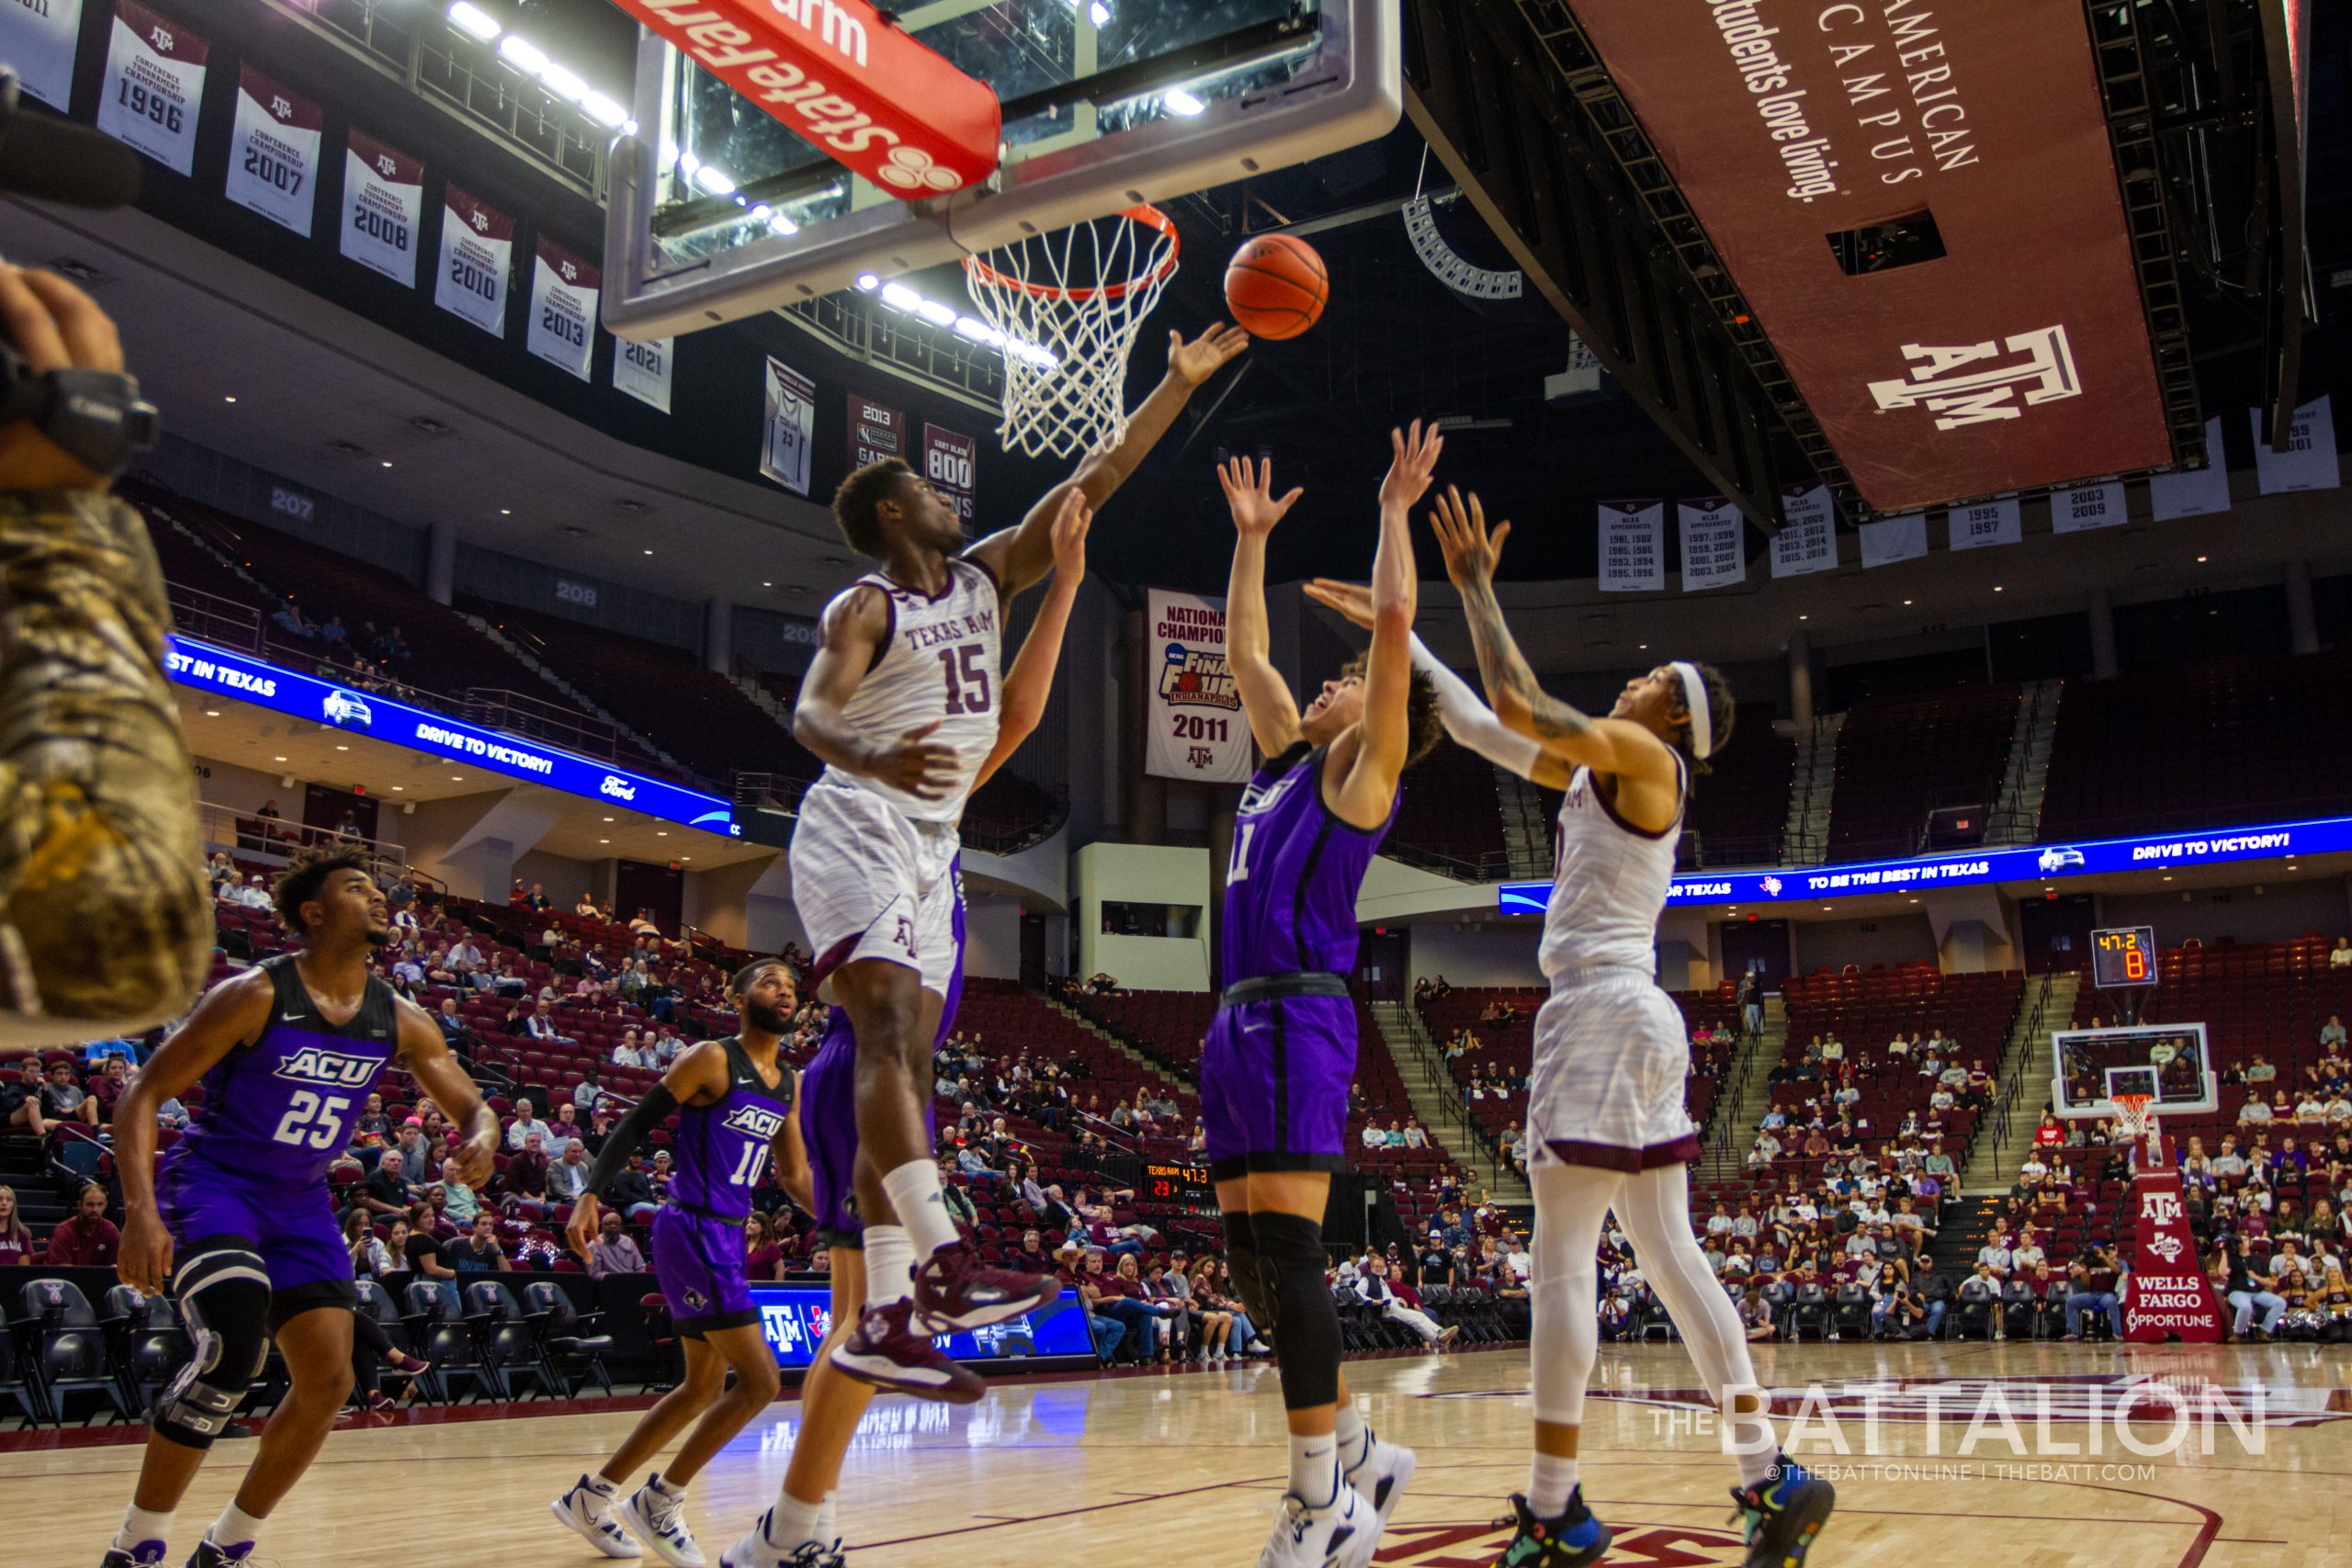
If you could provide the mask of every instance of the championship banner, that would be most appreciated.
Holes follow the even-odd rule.
[[[672,369],[675,339],[669,336],[639,343],[616,338],[613,365],[613,384],[616,389],[667,414],[671,412]]]
[[[1744,518],[1737,507],[1725,498],[1713,497],[1679,503],[1682,590],[1695,592],[1739,584],[1746,577]]]
[[[1948,547],[1952,552],[2021,543],[2021,508],[2017,499],[2009,498],[1950,509],[1948,515]]]
[[[321,159],[323,117],[322,107],[245,65],[241,71],[225,190],[228,198],[307,238],[311,236]]]
[[[853,390],[847,394],[848,433],[848,458],[852,470],[888,457],[905,457],[908,423],[904,412],[871,400]]]
[[[452,184],[446,186],[439,264],[435,296],[435,305],[503,339],[515,221]]]
[[[1770,541],[1771,576],[1779,578],[1835,570],[1838,563],[1834,500],[1825,484],[1782,486],[1782,526]]]
[[[527,351],[583,380],[589,379],[600,292],[600,268],[543,235],[537,241],[533,288],[526,330]]]
[[[1599,590],[1602,592],[1660,592],[1665,588],[1664,508],[1663,502],[1603,502],[1599,504]]]
[[[2261,411],[2249,410],[2255,442],[2257,471],[2262,494],[2338,488],[2340,477],[2330,397],[2324,395],[2315,401],[2296,408],[2289,434],[2289,451],[2277,452],[2263,436]]]
[[[926,423],[923,428],[923,460],[922,472],[931,486],[954,503],[960,524],[967,536],[974,531],[976,516],[977,442],[974,438]]]
[[[17,69],[21,92],[62,112],[70,111],[70,95],[83,14],[83,0],[15,0],[0,4],[0,58]]]
[[[2152,476],[2149,484],[2152,515],[2158,522],[2229,511],[2231,502],[2221,416],[2215,414],[2205,422],[2206,463],[2200,468],[2182,472]]]
[[[2052,532],[2064,534],[2120,525],[2128,520],[2125,488],[2118,482],[2052,491],[2050,500]]]
[[[1862,566],[1867,570],[1923,558],[1928,553],[1925,513],[1915,513],[1862,525],[1859,531]]]
[[[1224,601],[1159,589],[1148,590],[1148,649],[1154,650],[1146,672],[1150,687],[1147,716],[1146,772],[1155,776],[1221,784],[1246,784],[1251,772],[1252,739],[1234,679],[1227,669]]]
[[[764,432],[760,467],[763,476],[799,494],[808,493],[814,417],[814,383],[805,376],[772,357],[767,360],[764,380]]]
[[[423,161],[395,149],[354,127],[347,133],[341,252],[351,260],[409,288],[414,288],[423,209]]]
[[[111,41],[96,121],[97,129],[185,175],[190,175],[209,51],[207,40],[184,26],[146,8],[135,0],[118,0],[111,26]]]

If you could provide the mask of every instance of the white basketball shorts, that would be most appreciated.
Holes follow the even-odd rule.
[[[958,959],[953,919],[957,897],[954,866],[960,841],[955,825],[910,819],[873,792],[822,778],[804,794],[789,850],[793,897],[814,953],[813,976],[821,996],[831,999],[826,978],[843,964],[874,958],[915,969],[924,988],[945,996]]]
[[[1590,1167],[1629,1173],[1697,1158],[1698,1132],[1685,1107],[1685,1084],[1690,1060],[1680,1011],[1649,975],[1635,969],[1610,966],[1581,971],[1559,980],[1536,1018],[1527,1128],[1532,1164],[1552,1163]]]

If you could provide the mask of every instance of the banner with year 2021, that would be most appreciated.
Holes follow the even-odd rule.
[[[17,70],[21,92],[63,112],[70,111],[71,86],[83,17],[83,0],[16,0],[15,4],[0,5],[0,55]]]
[[[1148,590],[1148,640],[1146,772],[1155,776],[1221,784],[1246,784],[1251,772],[1252,739],[1226,657],[1226,616],[1222,600],[1159,589]]]

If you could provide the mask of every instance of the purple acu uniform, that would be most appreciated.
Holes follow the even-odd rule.
[[[1227,989],[1204,1043],[1201,1066],[1202,1111],[1212,1178],[1222,1181],[1253,1171],[1339,1170],[1345,1166],[1345,1127],[1357,1050],[1355,1007],[1345,984],[1359,948],[1355,908],[1363,877],[1396,811],[1375,829],[1357,829],[1334,815],[1322,799],[1321,772],[1327,752],[1301,741],[1264,764],[1251,779],[1238,808],[1219,942]]]
[[[681,1106],[668,1196],[651,1228],[651,1261],[677,1331],[687,1337],[757,1323],[760,1314],[748,1292],[743,1225],[752,1208],[752,1194],[767,1174],[772,1139],[793,1111],[788,1068],[771,1089],[735,1036],[721,1040],[729,1066],[729,1091],[717,1102]]]
[[[254,1043],[234,1048],[205,1076],[201,1109],[184,1135],[160,1157],[156,1179],[159,1214],[175,1241],[176,1280],[204,1254],[227,1249],[254,1252],[263,1259],[272,1293],[269,1329],[314,1306],[352,1305],[356,1299],[350,1252],[343,1240],[325,1178],[349,1143],[349,1129],[397,1049],[398,1026],[393,992],[372,975],[356,1014],[340,1027],[326,1023],[304,986],[291,953],[263,962],[275,987],[270,1020]]]

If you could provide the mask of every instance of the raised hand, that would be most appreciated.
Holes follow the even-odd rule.
[[[1232,458],[1219,468],[1218,474],[1237,530],[1246,536],[1268,534],[1303,494],[1303,488],[1295,487],[1278,500],[1272,495],[1272,459],[1261,464],[1251,458]]]
[[[1457,488],[1450,486],[1428,518],[1439,542],[1450,579],[1458,589],[1490,581],[1498,566],[1501,548],[1512,526],[1509,521],[1501,522],[1489,536],[1479,500],[1474,491],[1465,504]]]
[[[1427,491],[1444,443],[1433,421],[1424,433],[1422,422],[1416,420],[1408,433],[1392,429],[1392,464],[1379,491],[1382,507],[1410,508]]]
[[[1074,581],[1083,578],[1086,570],[1085,546],[1093,513],[1084,503],[1083,491],[1072,485],[1053,521],[1050,537],[1057,577]]]
[[[867,775],[923,800],[944,799],[955,775],[958,755],[953,747],[928,739],[944,721],[938,718],[907,732],[897,742],[869,749],[862,771]]]
[[[1354,625],[1367,630],[1373,627],[1374,620],[1371,591],[1367,585],[1344,582],[1329,579],[1317,578],[1306,584],[1303,591],[1311,599],[1337,612]]]
[[[1193,387],[1199,386],[1249,346],[1249,334],[1239,328],[1217,321],[1188,344],[1178,331],[1171,330],[1169,335],[1169,370]]]

